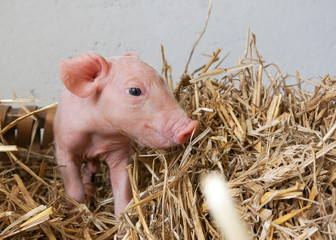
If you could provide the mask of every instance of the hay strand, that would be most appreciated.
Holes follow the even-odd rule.
[[[209,205],[209,209],[216,220],[217,226],[221,229],[224,239],[231,240],[239,239],[242,240],[247,240],[251,239],[244,225],[241,221],[231,197],[225,181],[222,175],[214,172],[206,175],[201,178],[201,181],[207,205]]]

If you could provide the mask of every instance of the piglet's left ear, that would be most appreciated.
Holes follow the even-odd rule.
[[[67,89],[74,94],[80,97],[84,98],[89,96],[99,89],[102,83],[102,79],[108,74],[110,68],[109,65],[105,59],[99,55],[94,53],[87,53],[71,59],[62,61],[59,65],[60,75],[63,82]]]
[[[140,59],[140,57],[136,54],[132,52],[127,52],[122,55],[124,56],[128,56],[133,57],[137,59]]]

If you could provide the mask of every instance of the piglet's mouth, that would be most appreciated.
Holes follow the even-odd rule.
[[[136,142],[143,146],[144,146],[156,149],[164,149],[177,145],[174,141],[169,140],[169,139],[162,136],[158,131],[154,130],[153,131],[153,132],[146,137],[140,140],[136,140]]]
[[[157,128],[147,126],[146,134],[139,138],[134,139],[138,143],[143,146],[159,149],[164,149],[175,146],[181,144],[187,143],[190,139],[194,131],[198,128],[199,122],[191,119],[189,117],[185,116],[182,120],[178,120],[169,126],[168,124],[163,127],[160,127],[161,131],[157,130]]]

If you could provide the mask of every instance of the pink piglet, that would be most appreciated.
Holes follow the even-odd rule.
[[[190,119],[177,103],[162,77],[150,66],[144,62],[134,53],[126,53],[121,56],[112,58],[107,60],[95,53],[87,53],[77,57],[62,61],[59,66],[61,79],[65,86],[61,96],[54,123],[54,130],[56,145],[56,156],[64,182],[66,194],[79,202],[84,202],[86,193],[93,193],[94,188],[91,182],[91,175],[99,170],[99,159],[105,160],[109,168],[115,206],[115,213],[118,217],[124,211],[132,196],[128,173],[126,167],[130,162],[129,153],[132,139],[142,145],[154,148],[166,148],[187,142],[190,138],[193,131],[198,126],[198,122]],[[86,169],[81,173],[80,169],[83,162],[87,162]]]

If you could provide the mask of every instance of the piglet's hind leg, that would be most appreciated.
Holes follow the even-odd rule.
[[[85,194],[89,197],[93,196],[94,195],[96,190],[95,183],[95,175],[99,170],[100,166],[100,162],[99,158],[91,158],[93,159],[88,159],[84,165],[83,169],[82,170],[82,180]]]

